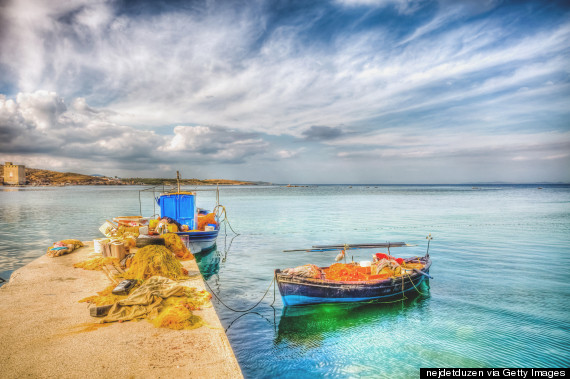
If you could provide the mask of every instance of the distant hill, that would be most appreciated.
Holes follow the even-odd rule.
[[[271,183],[261,182],[255,182],[234,180],[222,179],[194,179],[181,179],[180,182],[181,185],[250,185],[268,185]],[[152,185],[174,185],[178,182],[173,178],[122,178],[121,181],[127,184]]]
[[[55,171],[31,168],[25,167],[26,180],[28,185],[99,185],[122,184],[120,181],[114,179],[102,177],[97,177],[75,173],[67,172],[59,172]],[[4,165],[0,165],[1,175],[3,180],[4,169]]]
[[[176,184],[176,179],[156,178],[115,178],[105,177],[101,175],[86,175],[68,172],[60,172],[48,170],[30,168],[26,167],[25,172],[28,185],[129,185],[172,185]],[[180,184],[185,185],[250,185],[271,184],[263,182],[255,182],[221,179],[208,179],[204,180],[196,179],[183,179]],[[4,169],[4,165],[0,164],[0,177],[3,181]]]

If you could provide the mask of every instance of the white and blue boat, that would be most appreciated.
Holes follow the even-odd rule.
[[[192,253],[195,254],[209,251],[215,247],[216,242],[219,232],[219,222],[217,219],[215,224],[208,225],[207,230],[196,230],[199,216],[208,214],[210,212],[196,207],[196,192],[177,190],[179,191],[168,193],[163,193],[157,198],[157,202],[160,208],[160,218],[167,217],[173,219],[181,225],[188,225],[190,231],[178,231],[177,233],[185,243]]]

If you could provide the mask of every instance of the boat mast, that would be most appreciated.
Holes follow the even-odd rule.
[[[180,193],[180,175],[178,170],[177,173],[177,192]]]

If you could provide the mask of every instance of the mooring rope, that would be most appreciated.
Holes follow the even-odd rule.
[[[224,306],[228,309],[234,312],[247,312],[253,309],[259,305],[265,297],[270,289],[272,284],[274,284],[275,280],[275,276],[270,283],[261,299],[253,306],[251,308],[244,310],[237,310],[225,304],[213,290],[205,280],[204,282],[210,291],[213,296]],[[269,305],[272,306],[276,300],[275,295],[275,288],[274,291],[274,297],[273,302]]]
[[[225,207],[222,205],[218,204],[214,209],[213,213],[214,212],[218,218],[218,220],[223,213],[223,217],[224,216],[222,221],[228,222],[227,223],[231,230],[234,234],[239,235],[233,228],[227,216],[227,212]],[[220,214],[218,214],[219,209],[221,209],[221,210]]]

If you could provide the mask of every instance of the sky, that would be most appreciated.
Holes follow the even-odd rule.
[[[178,169],[184,178],[217,178],[289,183],[399,184],[509,182],[570,182],[570,3],[564,1],[446,0],[213,1],[0,0],[0,159],[35,168],[124,177],[174,177]]]

